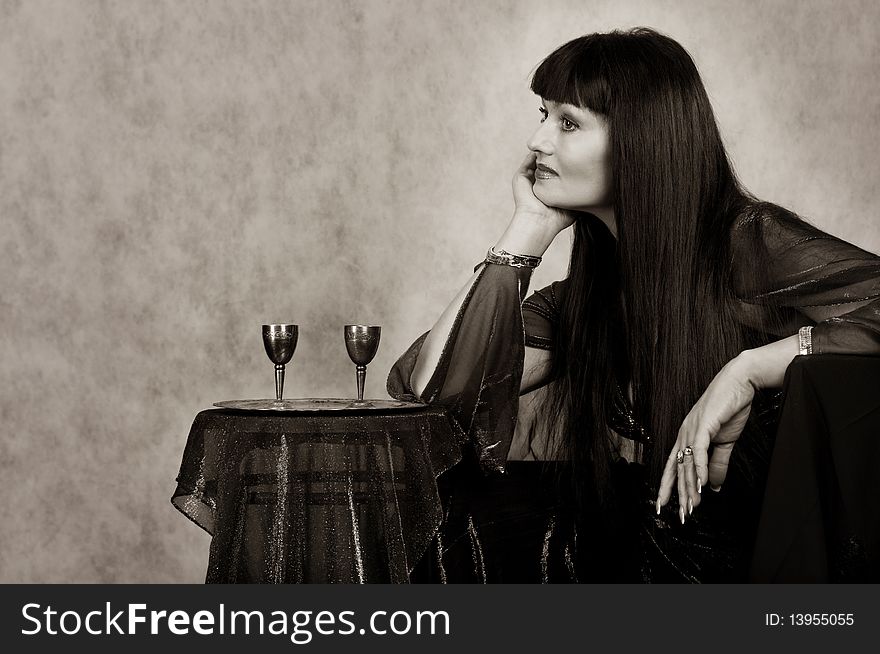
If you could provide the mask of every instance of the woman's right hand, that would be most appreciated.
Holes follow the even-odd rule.
[[[536,153],[530,152],[514,175],[513,182],[513,191],[516,210],[515,214],[523,214],[534,217],[544,222],[558,233],[572,225],[575,220],[574,212],[545,205],[535,194],[533,188],[535,183]]]
[[[536,154],[531,151],[515,173],[512,184],[515,204],[515,212],[510,224],[495,247],[516,254],[541,256],[550,244],[559,233],[574,223],[576,212],[546,206],[534,193],[533,188],[535,181]]]

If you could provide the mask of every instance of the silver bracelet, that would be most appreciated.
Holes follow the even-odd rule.
[[[542,259],[540,256],[520,255],[513,254],[504,250],[496,251],[491,246],[487,253],[485,261],[489,263],[511,266],[521,268],[535,268],[541,263]]]
[[[811,336],[812,326],[805,326],[800,328],[798,332],[799,342],[799,355],[808,355],[812,354],[812,343]]]

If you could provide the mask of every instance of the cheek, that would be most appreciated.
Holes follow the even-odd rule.
[[[600,190],[604,203],[610,203],[613,193],[613,178],[610,163],[605,163],[599,170]]]
[[[567,179],[563,180],[554,180],[549,183],[537,184],[532,188],[536,197],[547,206],[568,209],[576,208],[584,205],[588,195],[592,193],[582,179]]]
[[[603,154],[602,156],[595,157],[588,162],[584,162],[583,173],[582,177],[590,190],[590,193],[596,202],[605,202],[611,197],[612,185],[612,177],[610,161],[610,157]]]
[[[581,202],[597,205],[604,204],[611,194],[610,169],[604,163],[595,161],[584,162],[575,175],[571,176],[566,182],[568,192],[580,196]]]

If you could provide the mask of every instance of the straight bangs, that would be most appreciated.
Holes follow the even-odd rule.
[[[554,102],[568,104],[606,116],[610,112],[611,96],[603,48],[597,40],[588,35],[565,44],[546,57],[538,67],[533,76],[530,87],[533,92],[542,98]]]

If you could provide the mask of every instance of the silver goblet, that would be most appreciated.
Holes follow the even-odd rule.
[[[344,325],[344,333],[346,348],[351,361],[356,364],[357,376],[358,402],[363,402],[364,389],[367,365],[372,361],[376,353],[380,340],[381,326],[353,325]]]
[[[276,403],[282,401],[285,372],[285,366],[292,358],[298,342],[298,325],[290,324],[263,324],[262,329],[262,338],[266,353],[275,366]]]

